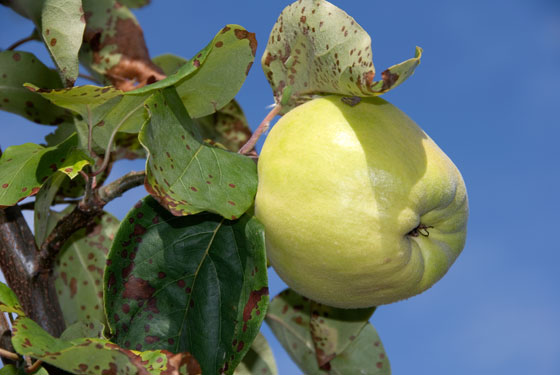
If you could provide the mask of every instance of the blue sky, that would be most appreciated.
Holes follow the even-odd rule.
[[[468,188],[471,212],[466,248],[448,274],[430,290],[406,301],[380,307],[372,319],[382,338],[395,374],[493,374],[560,374],[560,246],[555,236],[560,230],[560,201],[558,190],[560,183],[560,95],[556,92],[560,86],[560,3],[556,0],[433,1],[397,0],[389,2],[340,0],[333,2],[353,16],[373,38],[374,63],[378,71],[411,57],[417,44],[424,48],[424,57],[414,76],[394,91],[384,96],[414,119],[440,146],[461,170]],[[228,23],[237,23],[256,33],[259,42],[258,57],[262,54],[269,33],[279,13],[291,1],[198,2],[153,0],[153,4],[136,12],[152,56],[170,52],[188,58],[205,45],[221,27]],[[253,128],[266,115],[272,96],[259,64],[255,64],[238,97]],[[11,114],[0,112],[0,146],[40,141],[50,128],[29,123]],[[0,48],[32,32],[30,23],[4,8],[0,8]],[[121,200],[110,203],[109,210],[122,218],[130,206],[146,193],[139,187]],[[300,373],[269,335],[282,375]],[[138,162],[123,162],[113,170],[113,177],[144,166]],[[271,295],[285,288],[276,276],[271,273]],[[37,42],[24,46],[47,60],[44,50]]]

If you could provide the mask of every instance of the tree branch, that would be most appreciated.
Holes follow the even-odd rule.
[[[260,137],[269,127],[270,123],[275,116],[280,112],[282,108],[281,104],[276,104],[272,109],[266,116],[262,121],[245,145],[242,146],[238,153],[245,155],[249,154],[254,148],[257,142]]]

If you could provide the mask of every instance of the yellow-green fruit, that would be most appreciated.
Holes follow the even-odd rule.
[[[271,264],[285,282],[296,291],[309,298],[328,305],[345,308],[357,308],[390,303],[413,296],[429,288],[445,274],[464,247],[468,209],[466,189],[460,172],[445,154],[413,121],[397,108],[381,98],[364,99],[355,106],[346,105],[338,95],[313,100],[294,109],[281,118],[268,135],[259,158],[258,166],[259,182],[255,208],[257,217],[265,226],[267,253]]]

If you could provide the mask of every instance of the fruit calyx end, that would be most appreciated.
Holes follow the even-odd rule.
[[[417,237],[420,235],[424,236],[425,237],[429,237],[429,233],[428,229],[433,228],[435,227],[431,226],[427,226],[421,223],[419,225],[407,234],[408,236]]]

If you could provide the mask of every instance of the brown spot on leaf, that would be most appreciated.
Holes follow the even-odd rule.
[[[255,35],[255,33],[248,32],[247,30],[236,29],[235,31],[234,29],[235,36],[239,39],[248,39],[252,51],[252,55],[254,56],[256,55],[257,45],[257,41]]]
[[[54,47],[56,45],[57,41],[57,40],[56,38],[52,38],[50,42],[50,45]]]
[[[397,81],[399,77],[399,75],[395,73],[393,73],[388,69],[382,72],[382,74],[383,85],[382,86],[382,91],[389,90]]]
[[[77,291],[77,280],[76,278],[72,278],[70,281],[70,297],[72,298],[76,295]]]
[[[137,300],[144,300],[148,299],[152,296],[155,291],[155,288],[149,285],[148,281],[138,278],[132,275],[124,284],[124,291],[122,297]]]
[[[12,57],[14,61],[15,60],[17,62],[21,60],[21,55],[18,53],[14,53]]]
[[[244,308],[243,314],[243,318],[244,322],[248,322],[251,318],[251,314],[253,310],[257,307],[262,297],[268,295],[268,287],[262,287],[261,289],[251,292],[248,300]]]

